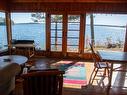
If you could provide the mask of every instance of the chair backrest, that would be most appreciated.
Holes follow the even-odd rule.
[[[94,61],[98,62],[102,61],[101,60],[100,56],[96,53],[94,48],[91,43],[89,43],[91,51],[92,51],[92,57]]]
[[[34,44],[34,40],[17,40],[13,39],[12,42],[12,44]]]
[[[62,95],[63,81],[63,77],[64,71],[53,70],[50,70],[46,71],[41,71],[31,72],[27,74],[22,75],[23,80],[24,78],[23,85],[24,95]]]
[[[91,51],[93,52],[91,53],[95,53],[95,51],[93,45],[90,43],[89,43]]]

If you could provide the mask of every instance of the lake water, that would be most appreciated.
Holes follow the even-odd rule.
[[[25,39],[29,40],[33,40],[35,41],[36,49],[41,49],[41,50],[45,49],[45,45],[46,41],[45,36],[46,35],[45,32],[45,24],[43,23],[41,24],[16,24],[12,26],[12,39],[16,39],[21,40]],[[95,34],[95,44],[105,44],[109,38],[111,39],[112,43],[118,43],[116,42],[120,41],[124,42],[125,38],[125,32],[126,32],[125,28],[115,27],[98,26],[94,26]],[[4,26],[0,26],[0,48],[3,48],[3,46],[7,45],[6,35],[5,30],[6,32],[6,27]],[[86,27],[86,31],[84,35],[86,35],[86,41],[90,40],[90,27],[88,24]],[[77,37],[78,34],[79,36],[79,33],[77,32],[73,32],[75,33],[71,33],[70,36]],[[62,32],[58,32],[59,36],[62,36]],[[74,41],[70,43],[78,43],[73,40]],[[59,28],[61,28],[61,25],[58,25]],[[71,27],[72,29],[76,27]]]

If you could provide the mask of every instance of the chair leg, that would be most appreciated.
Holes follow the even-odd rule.
[[[102,77],[98,83],[99,86],[103,88],[105,87],[105,85],[104,80],[108,73],[107,70],[107,68],[101,68],[103,69],[102,76]]]
[[[89,84],[91,84],[92,77],[96,69],[95,67],[92,72],[89,80]]]
[[[95,68],[95,73],[92,79],[92,81],[91,83],[92,85],[98,72],[98,68]]]
[[[106,77],[107,68],[104,68],[103,78],[105,75]]]
[[[108,67],[107,69],[108,81],[109,81],[110,77],[109,79],[110,75],[110,72]]]

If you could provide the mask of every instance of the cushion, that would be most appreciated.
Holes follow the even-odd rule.
[[[1,64],[0,62],[0,95],[8,95],[13,89],[14,91],[15,85],[15,76],[20,72],[21,68],[19,64],[15,63],[11,63],[7,62],[9,63],[3,63]]]

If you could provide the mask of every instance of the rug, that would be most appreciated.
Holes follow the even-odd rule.
[[[59,61],[54,64],[52,65],[58,66],[56,67],[60,69],[59,70],[65,71],[64,78],[64,84],[70,85],[74,85],[83,86],[87,84],[86,78],[86,74],[84,62],[80,62],[68,61]]]

